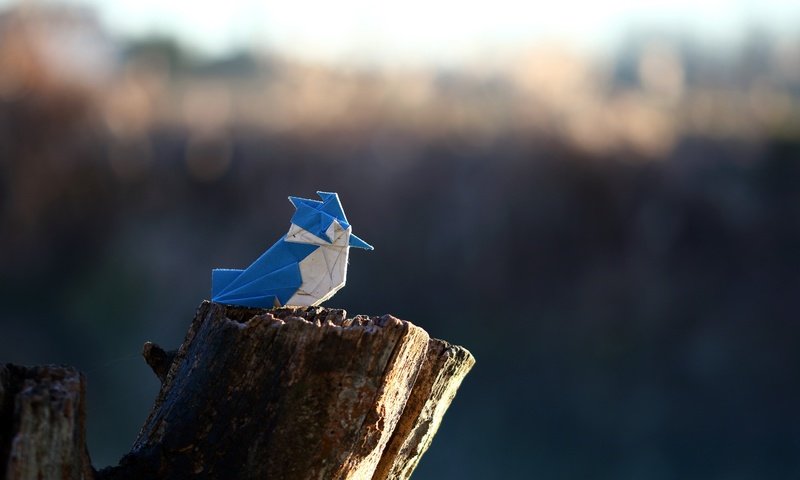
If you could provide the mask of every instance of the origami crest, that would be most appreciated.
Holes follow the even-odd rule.
[[[286,305],[305,306],[317,305],[331,297],[345,285],[350,246],[371,250],[372,246],[353,234],[336,193],[317,192],[322,200],[317,200],[289,197],[290,202],[296,207],[288,233],[245,269],[213,269],[212,274],[212,301],[225,304],[267,308]]]

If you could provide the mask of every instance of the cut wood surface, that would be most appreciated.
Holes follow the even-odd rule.
[[[460,383],[475,362],[468,350],[429,337],[423,329],[391,316],[347,318],[346,311],[316,307],[265,309],[244,308],[205,302],[200,306],[180,349],[168,353],[153,343],[144,344],[144,358],[162,382],[161,390],[130,451],[118,465],[95,473],[97,479],[269,478],[282,479],[386,479],[409,478],[432,439]],[[45,464],[70,464],[69,475],[46,476],[38,478],[92,478],[83,441],[83,377],[73,370],[75,383],[61,389],[73,393],[72,447],[60,444],[47,448],[58,450]],[[0,410],[4,426],[10,418],[16,426],[26,403],[21,396],[19,367],[10,366],[1,371]],[[0,430],[0,460],[7,459],[9,473],[15,465],[41,462],[38,447],[15,447],[19,434]]]

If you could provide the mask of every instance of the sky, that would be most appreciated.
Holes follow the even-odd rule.
[[[727,44],[738,41],[744,33],[755,27],[796,34],[800,31],[800,1],[774,0],[606,0],[602,2],[567,0],[552,1],[508,0],[407,0],[402,1],[346,0],[329,1],[285,0],[280,2],[259,0],[194,1],[176,0],[61,0],[65,3],[91,6],[112,32],[127,36],[158,34],[173,35],[199,53],[219,54],[243,47],[263,47],[286,54],[324,61],[351,59],[367,62],[443,63],[462,60],[544,40],[568,41],[581,48],[597,51],[612,48],[634,29],[653,29],[670,33],[687,33],[712,43]],[[12,4],[16,0],[0,0],[0,5]]]

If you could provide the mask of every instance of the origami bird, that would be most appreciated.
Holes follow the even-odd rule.
[[[252,307],[297,306],[308,306],[317,305],[331,297],[345,285],[350,246],[373,251],[372,246],[353,234],[336,193],[317,192],[322,201],[289,196],[289,200],[296,208],[288,233],[279,240],[246,269],[212,269],[212,302]]]

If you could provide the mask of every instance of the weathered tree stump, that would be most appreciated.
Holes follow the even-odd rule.
[[[347,318],[345,311],[318,307],[263,309],[232,307],[206,302],[202,303],[178,352],[167,352],[152,343],[145,344],[143,355],[162,383],[157,399],[131,450],[118,465],[96,473],[96,479],[268,478],[283,479],[408,479],[429,445],[460,383],[475,362],[469,351],[432,338],[422,329],[392,316]],[[0,390],[0,411],[4,418],[16,418],[16,412],[9,416],[6,396]],[[64,454],[75,461],[69,465],[87,467],[89,458],[76,457],[73,449]],[[84,477],[62,476],[57,478],[90,478],[92,471],[82,468]],[[84,453],[81,421],[77,444]],[[0,460],[10,457],[9,472],[15,458],[0,451]],[[82,419],[82,410],[76,407],[76,418]],[[83,407],[80,392],[75,406]]]
[[[86,447],[85,438],[85,380],[83,375],[71,367],[49,366],[28,368],[8,364],[0,367],[0,470],[8,480],[41,479],[63,479],[76,480],[94,478]]]

